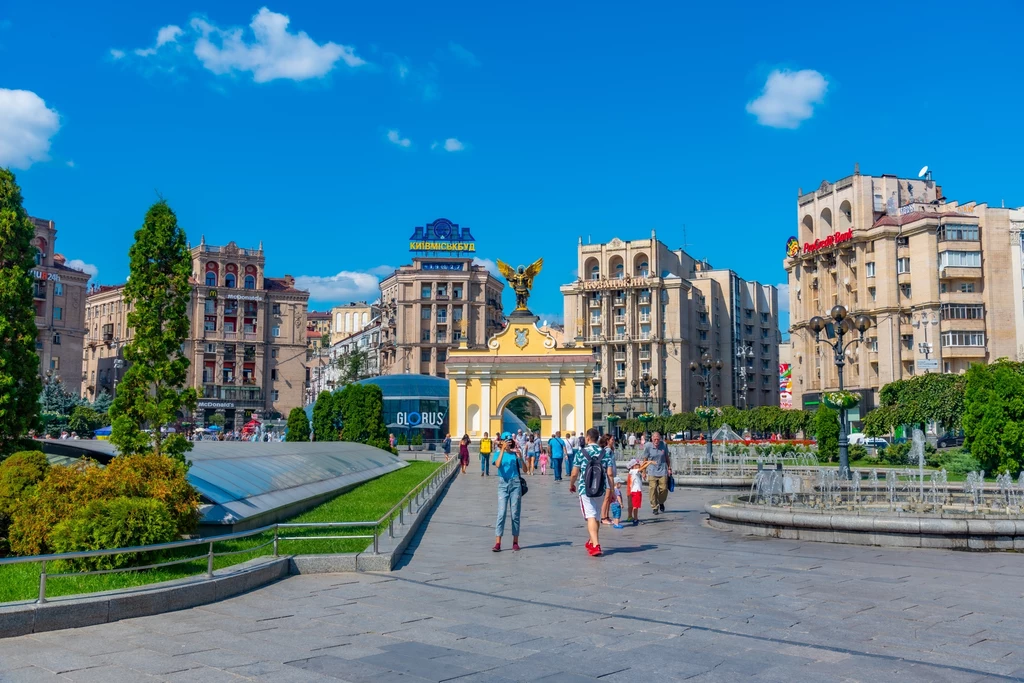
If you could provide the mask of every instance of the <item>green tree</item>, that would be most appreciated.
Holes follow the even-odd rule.
[[[876,418],[875,430],[883,423],[888,425],[886,432],[899,425],[922,425],[934,421],[949,430],[959,429],[965,406],[966,375],[935,373],[928,373],[910,379],[894,381],[882,387],[879,393],[880,407],[888,409]]]
[[[291,442],[308,442],[310,433],[309,422],[304,409],[299,407],[295,407],[290,412],[287,421],[287,426],[286,441]]]
[[[815,414],[813,425],[818,445],[818,457],[820,461],[831,462],[837,460],[839,451],[838,446],[840,430],[839,416],[837,412],[822,403]]]
[[[361,349],[357,349],[338,358],[338,366],[341,372],[340,382],[343,386],[357,381],[362,378],[365,370],[368,359],[368,355],[366,351]]]
[[[72,393],[58,376],[48,372],[40,395],[41,412],[46,413],[52,413],[69,417],[75,408],[84,404],[84,401]]]
[[[219,413],[213,413],[207,421],[209,425],[223,428],[226,423],[225,416]]]
[[[94,410],[87,406],[81,405],[74,408],[68,420],[68,428],[80,436],[91,436],[93,432],[101,426],[103,422],[102,416]]]
[[[328,391],[322,391],[318,396],[313,408],[312,419],[312,429],[315,442],[338,441],[338,427],[336,421],[335,395]]]
[[[722,411],[721,424],[727,424],[736,432],[741,435],[745,429],[749,428],[750,416],[749,411],[743,411],[732,405],[723,407]]]
[[[527,426],[530,431],[535,433],[539,433],[541,428],[541,421],[539,418],[531,417],[527,422]]]
[[[112,404],[112,398],[110,394],[104,390],[97,395],[91,406],[96,412],[106,416]],[[109,422],[109,418],[105,418]]]
[[[364,443],[385,450],[392,451],[389,444],[387,428],[384,421],[383,396],[380,387],[372,384],[357,384],[347,385],[342,391],[335,395],[335,400],[340,408],[342,428],[341,433],[341,440]]]
[[[1024,364],[1001,359],[992,365],[977,364],[971,365],[966,374],[965,408],[962,423],[965,434],[965,448],[979,461],[986,471],[1016,474],[1024,464]]]
[[[30,273],[35,264],[35,250],[31,244],[34,234],[34,227],[22,205],[21,192],[14,175],[8,170],[0,169],[0,459],[23,446],[28,432],[39,427],[41,382],[38,375],[39,361],[35,348],[37,333],[33,295],[33,285]]]
[[[174,213],[165,201],[161,200],[148,209],[143,225],[135,234],[135,242],[129,250],[130,274],[123,293],[128,312],[126,322],[135,334],[123,351],[128,368],[118,385],[117,395],[111,407],[112,427],[111,441],[123,455],[151,452],[170,456],[183,461],[192,444],[180,433],[162,433],[161,428],[173,422],[182,410],[194,411],[197,399],[195,390],[184,388],[190,363],[182,348],[191,328],[187,313],[191,295],[192,262],[184,231],[179,227]]]

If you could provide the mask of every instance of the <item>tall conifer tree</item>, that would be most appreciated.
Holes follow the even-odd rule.
[[[179,228],[175,214],[163,199],[148,210],[143,225],[135,234],[135,242],[129,251],[130,275],[124,289],[125,303],[128,307],[127,326],[133,330],[132,340],[123,351],[129,366],[117,388],[117,394],[110,410],[112,421],[111,440],[122,454],[154,452],[183,460],[192,445],[182,434],[164,433],[160,429],[174,422],[182,409],[190,412],[195,408],[197,397],[194,389],[184,389],[190,363],[182,347],[189,335],[190,322],[187,313],[190,300],[192,263],[184,231]]]
[[[39,375],[39,359],[34,348],[38,331],[35,323],[31,271],[35,265],[34,250],[31,244],[34,234],[34,227],[22,205],[22,197],[14,175],[8,170],[0,169],[0,459],[19,448],[28,431],[38,427],[39,397],[42,387]]]

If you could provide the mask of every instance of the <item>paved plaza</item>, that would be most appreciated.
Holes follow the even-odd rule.
[[[486,681],[597,681],[637,683],[655,681],[1000,681],[1024,679],[1024,558],[1017,554],[889,549],[771,540],[712,530],[703,524],[703,503],[722,492],[679,490],[669,498],[669,512],[637,528],[602,529],[603,558],[588,558],[578,501],[550,477],[533,477],[524,504],[522,552],[492,554],[495,481],[474,474],[457,477],[398,570],[390,574],[299,575],[240,597],[200,608],[85,628],[0,640],[0,680],[5,681],[324,681]]]

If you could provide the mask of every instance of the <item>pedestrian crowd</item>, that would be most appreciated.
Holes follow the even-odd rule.
[[[657,516],[664,512],[668,494],[674,488],[668,446],[658,431],[649,436],[631,434],[621,441],[592,428],[583,433],[568,433],[563,436],[558,430],[545,442],[539,434],[519,430],[515,433],[504,432],[493,437],[485,431],[479,441],[480,477],[489,477],[493,467],[497,478],[498,502],[493,552],[501,552],[506,520],[511,522],[513,552],[519,550],[522,500],[529,487],[526,477],[546,474],[549,466],[555,481],[569,480],[569,492],[578,497],[581,514],[586,521],[588,538],[584,547],[591,556],[601,556],[600,531],[602,525],[621,530],[626,525],[639,526],[643,504],[643,481],[648,483],[651,514]],[[639,455],[628,461],[625,476],[617,475],[616,450],[625,444],[640,450]],[[468,473],[471,439],[466,433],[458,443],[459,466],[463,474]],[[447,460],[451,457],[451,434],[441,444]]]

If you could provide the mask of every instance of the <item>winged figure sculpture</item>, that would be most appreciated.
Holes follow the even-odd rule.
[[[534,280],[541,270],[543,262],[542,257],[527,267],[520,265],[517,269],[498,259],[497,264],[500,273],[504,276],[515,293],[516,299],[516,306],[515,311],[529,313],[527,303]]]

